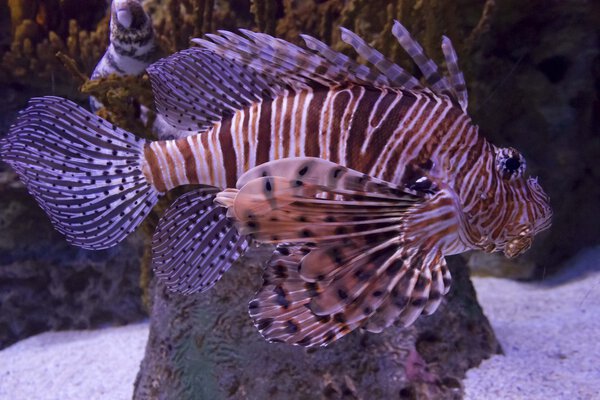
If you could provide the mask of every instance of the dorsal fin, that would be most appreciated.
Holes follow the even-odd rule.
[[[359,64],[316,39],[306,35],[302,36],[311,51],[263,33],[241,30],[241,35],[223,30],[216,34],[208,34],[206,39],[193,39],[202,48],[192,48],[179,52],[148,67],[158,111],[173,127],[192,132],[203,131],[227,116],[255,102],[275,98],[287,89],[301,90],[316,86],[329,87],[351,85],[370,86],[380,88],[392,87],[411,90],[431,91],[440,96],[448,96],[466,111],[467,95],[463,76],[458,68],[456,54],[449,39],[444,38],[442,45],[449,71],[449,77],[441,75],[436,64],[424,54],[423,49],[397,21],[392,32],[423,73],[430,87],[423,87],[416,78],[392,62],[354,33],[342,27],[342,39],[349,44],[375,68]]]
[[[352,46],[359,55],[364,58],[379,70],[390,81],[390,86],[397,87],[401,87],[409,89],[422,89],[418,80],[407,72],[401,67],[389,60],[382,54],[367,43],[355,33],[345,28],[341,28],[341,37],[343,41]]]
[[[387,77],[368,67],[366,65],[360,64],[342,53],[336,51],[317,39],[311,36],[303,34],[304,35],[300,35],[305,42],[306,46],[326,59],[330,62],[348,71],[357,78],[367,82],[371,83],[375,86],[389,86],[390,84]]]
[[[420,45],[399,22],[395,21],[392,32],[402,46],[422,72],[429,87],[423,87],[416,78],[396,64],[392,62],[357,35],[345,28],[341,28],[341,36],[343,41],[349,44],[363,57],[375,67],[373,68],[359,64],[316,39],[307,35],[301,35],[307,46],[312,52],[285,41],[263,33],[258,33],[246,30],[239,30],[244,36],[227,31],[206,35],[211,40],[199,39],[192,40],[197,44],[216,53],[261,72],[296,89],[315,84],[330,86],[353,84],[381,87],[390,87],[414,90],[429,90],[440,96],[448,96],[466,110],[466,91],[462,74],[458,68],[456,54],[449,39],[444,36],[442,45],[449,71],[448,77],[441,74],[435,62],[428,58]]]
[[[280,93],[281,85],[274,79],[247,67],[243,64],[234,62],[205,49],[192,48],[176,53],[153,64],[147,69],[151,80],[157,111],[173,126],[181,130],[194,131],[203,131],[226,116],[252,103],[267,98],[273,98]]]
[[[293,44],[271,36],[246,30],[240,30],[246,37],[227,31],[219,31],[219,35],[211,34],[206,35],[213,42],[202,39],[194,39],[193,42],[224,57],[238,62],[277,79],[295,89],[300,89],[317,84],[325,86],[333,86],[348,82],[356,82],[351,76],[350,71],[345,71],[339,66],[316,54],[310,52]],[[358,83],[366,83],[358,79]]]

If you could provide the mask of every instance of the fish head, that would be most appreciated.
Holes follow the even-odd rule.
[[[118,28],[126,30],[138,30],[144,27],[149,22],[149,18],[144,10],[140,1],[138,0],[114,0],[112,4],[111,13],[111,23],[117,26]]]
[[[496,250],[501,250],[509,258],[516,257],[530,248],[536,234],[550,227],[552,215],[549,197],[538,182],[537,178],[525,176],[526,162],[524,157],[516,150],[512,148],[498,148],[495,157],[496,176],[503,188],[500,193],[504,193],[504,201],[498,198],[497,202],[500,207],[507,207],[501,211],[507,214],[496,232]]]

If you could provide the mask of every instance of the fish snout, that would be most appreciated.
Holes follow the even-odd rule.
[[[521,254],[526,251],[531,247],[533,240],[533,234],[529,228],[520,232],[518,236],[510,240],[505,244],[504,249],[504,253],[507,258],[511,259]]]

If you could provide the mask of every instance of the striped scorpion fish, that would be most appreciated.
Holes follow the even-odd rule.
[[[552,213],[548,198],[536,179],[525,176],[526,160],[516,149],[496,147],[485,140],[467,113],[467,90],[451,41],[444,36],[441,44],[448,72],[443,74],[403,26],[396,21],[392,33],[424,75],[421,82],[350,31],[342,28],[341,36],[370,66],[361,64],[312,37],[303,35],[306,49],[265,34],[242,30],[239,34],[223,31],[193,41],[198,45],[156,62],[148,68],[158,113],[186,136],[176,140],[145,141],[60,97],[33,98],[3,141],[1,152],[68,242],[89,249],[105,249],[121,241],[138,226],[162,194],[180,185],[200,185],[176,199],[161,218],[153,238],[153,268],[169,288],[186,294],[208,290],[253,242],[277,245],[265,269],[263,286],[249,304],[249,315],[266,340],[305,346],[324,346],[359,328],[376,333],[395,323],[408,327],[420,314],[433,314],[452,284],[445,256],[470,250],[501,251],[511,258],[529,249],[535,234],[549,227]]]

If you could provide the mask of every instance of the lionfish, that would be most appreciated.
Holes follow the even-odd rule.
[[[451,277],[444,256],[471,250],[502,251],[511,258],[530,248],[534,235],[550,226],[551,212],[549,200],[535,178],[525,178],[526,159],[515,149],[497,147],[485,141],[467,113],[467,91],[451,41],[445,36],[441,44],[449,74],[444,75],[399,22],[394,23],[393,34],[424,75],[425,85],[350,31],[342,28],[341,38],[372,66],[362,65],[311,36],[302,35],[308,50],[262,33],[241,30],[239,34],[223,31],[193,41],[198,45],[159,61],[148,68],[158,112],[174,127],[190,134],[177,140],[147,142],[64,99],[53,97],[33,98],[6,137],[1,151],[56,227],[72,244],[89,249],[105,249],[118,243],[138,226],[162,194],[180,185],[202,185],[176,199],[160,220],[152,241],[154,271],[172,289],[186,294],[208,290],[252,242],[277,244],[265,270],[263,286],[249,305],[249,314],[262,335],[270,341],[307,346],[327,345],[359,327],[375,333],[395,323],[408,327],[421,314],[433,314],[450,287]]]

